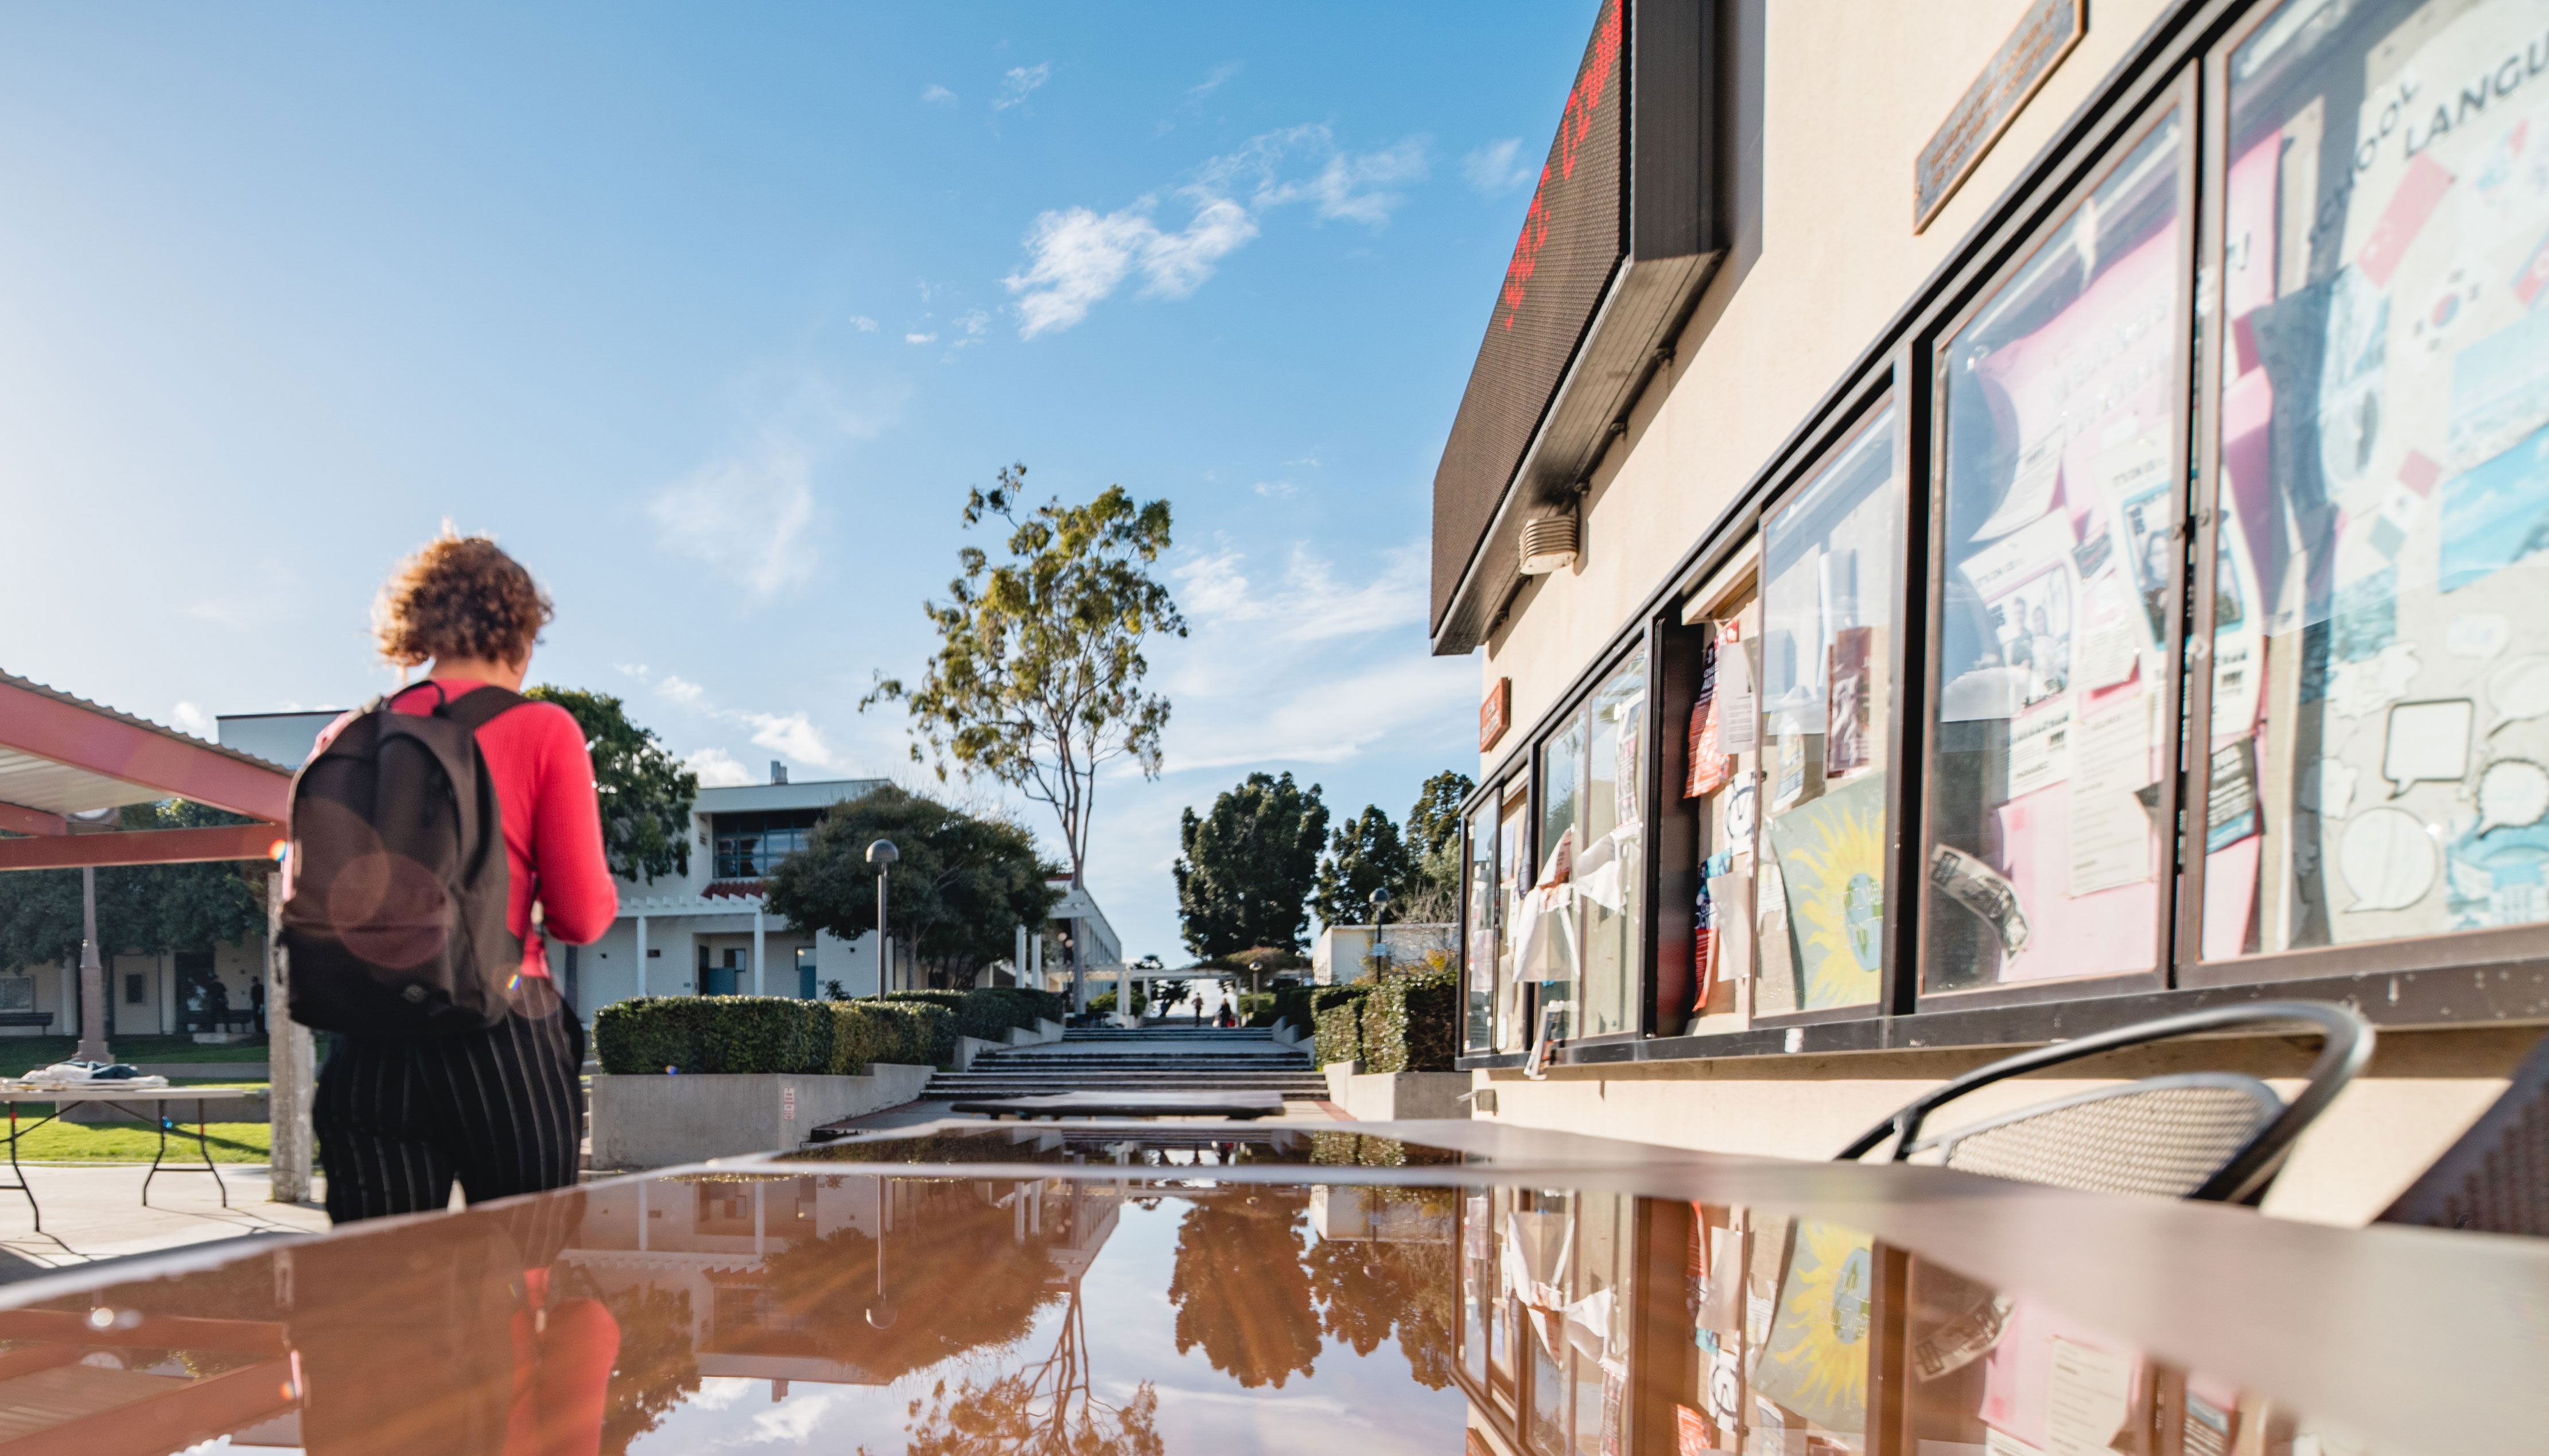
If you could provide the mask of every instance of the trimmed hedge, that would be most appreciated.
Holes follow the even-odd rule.
[[[1288,1023],[1298,1036],[1309,1036],[1315,1029],[1312,993],[1321,988],[1314,986],[1279,986],[1273,991],[1274,1024],[1279,1026]]]
[[[941,1024],[950,1019],[944,1007],[860,1000],[860,1002],[808,1003],[826,1008],[835,1036],[829,1051],[827,1070],[834,1074],[854,1075],[867,1073],[872,1064],[937,1065],[932,1052]]]
[[[885,998],[888,1002],[936,1005],[948,1010],[955,1019],[948,1054],[953,1055],[953,1036],[967,1036],[989,1041],[1002,1041],[1009,1030],[1035,1031],[1040,1020],[1064,1021],[1069,1013],[1069,998],[1062,994],[1017,987],[996,987],[966,990],[914,990],[892,992]]]
[[[1365,1069],[1369,1072],[1453,1071],[1458,1043],[1459,984],[1457,971],[1447,970],[1380,977],[1361,1008]]]
[[[731,996],[666,996],[631,999],[607,1006],[596,1015],[593,1043],[604,1071],[614,1074],[719,1073],[864,1074],[871,1062],[929,1065],[936,1061],[929,1051],[953,1016],[940,1007]]]
[[[1339,986],[1312,987],[1311,1003],[1315,1029],[1315,1061],[1322,1066],[1335,1062],[1360,1060],[1364,1055],[1362,1005],[1373,990],[1370,981]]]

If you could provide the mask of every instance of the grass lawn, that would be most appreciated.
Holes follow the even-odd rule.
[[[262,1062],[268,1059],[267,1043],[262,1039],[231,1045],[200,1045],[187,1036],[137,1035],[110,1039],[109,1047],[115,1058],[128,1062]],[[77,1049],[76,1037],[0,1038],[0,1077],[18,1077],[34,1069],[69,1058]]]
[[[54,1122],[22,1137],[17,1153],[22,1160],[52,1161],[149,1162],[159,1141],[156,1129],[141,1122],[76,1125]],[[205,1130],[213,1159],[218,1162],[262,1163],[270,1158],[269,1126],[261,1123],[213,1123]],[[171,1162],[190,1161],[200,1156],[191,1125],[183,1125],[181,1131],[171,1131],[167,1156]]]

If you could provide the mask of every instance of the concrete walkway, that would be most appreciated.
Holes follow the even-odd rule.
[[[44,1210],[44,1232],[36,1232],[25,1194],[0,1190],[0,1283],[13,1282],[68,1266],[244,1236],[320,1232],[330,1227],[324,1211],[318,1204],[281,1205],[270,1202],[269,1168],[261,1164],[223,1164],[221,1177],[229,1192],[229,1209],[223,1209],[213,1179],[207,1174],[162,1171],[150,1186],[150,1207],[140,1202],[147,1164],[24,1164],[26,1176]]]
[[[872,1130],[907,1128],[945,1119],[993,1126],[991,1119],[953,1113],[952,1100],[932,1098],[826,1125],[843,1130]],[[1286,1100],[1281,1115],[1258,1120],[1253,1126],[1263,1127],[1283,1124],[1326,1124],[1352,1120],[1332,1104],[1324,1101]],[[1191,1122],[1197,1119],[1164,1118],[1156,1120],[1166,1123]],[[1008,1123],[1003,1126],[1016,1127],[1022,1124]]]

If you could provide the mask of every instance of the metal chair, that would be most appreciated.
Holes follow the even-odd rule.
[[[2508,1088],[2489,1110],[2374,1222],[2549,1237],[2549,1039],[2542,1040],[2515,1069]]]
[[[1854,1161],[1892,1138],[1894,1162],[1936,1149],[1949,1168],[2079,1189],[2205,1201],[2254,1203],[2261,1198],[2300,1135],[2368,1061],[2376,1039],[2369,1023],[2347,1007],[2315,1002],[2261,1002],[2184,1013],[2036,1048],[1984,1066],[1919,1097],[1838,1154]],[[2124,1048],[2206,1032],[2316,1030],[2323,1044],[2304,1089],[2288,1105],[2265,1082],[2239,1073],[2204,1072],[2158,1076],[2073,1095],[1925,1138],[1922,1127],[1933,1112],[1982,1087],[2023,1074]]]

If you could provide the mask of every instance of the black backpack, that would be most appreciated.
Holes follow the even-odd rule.
[[[524,947],[507,925],[510,877],[499,801],[475,735],[488,721],[527,700],[519,693],[489,685],[440,701],[428,716],[394,712],[383,697],[368,704],[294,777],[289,831],[289,895],[281,911],[292,1020],[317,1029],[369,1037],[455,1034],[487,1029],[505,1020]]]

